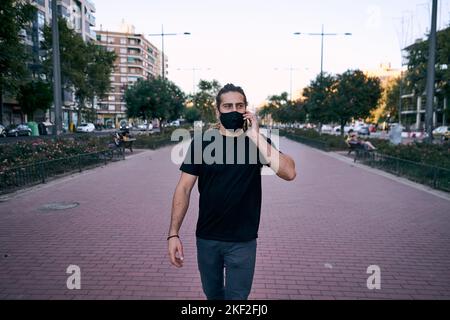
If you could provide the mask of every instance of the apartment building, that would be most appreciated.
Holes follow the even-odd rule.
[[[126,108],[126,104],[124,100],[124,95],[127,88],[132,85],[139,79],[144,79],[161,75],[161,56],[160,51],[141,34],[135,33],[134,27],[122,25],[121,30],[117,32],[102,30],[96,30],[98,44],[107,48],[107,50],[116,52],[117,58],[115,62],[114,70],[111,76],[111,90],[105,99],[98,102],[97,111],[99,121],[107,127],[118,127],[121,121],[127,121]]]
[[[60,0],[57,2],[58,10],[58,14],[66,19],[70,27],[82,36],[85,41],[95,41],[96,37],[93,29],[95,25],[95,6],[91,1],[85,0]],[[41,49],[41,43],[44,39],[43,31],[45,25],[50,25],[52,15],[51,4],[51,0],[29,0],[29,2],[37,8],[35,19],[33,20],[30,32],[25,32],[22,35],[25,43],[30,46],[33,57],[33,62],[28,64],[32,73],[39,74],[43,71],[41,66],[43,52]],[[6,125],[13,123],[17,124],[27,121],[26,117],[21,111],[20,107],[13,97],[6,95],[3,110],[3,124]],[[78,123],[75,101],[72,91],[64,91],[63,107],[63,118],[64,126],[68,127],[69,122]],[[34,116],[36,121],[40,122],[46,119],[53,119],[53,110],[45,112],[37,111]]]

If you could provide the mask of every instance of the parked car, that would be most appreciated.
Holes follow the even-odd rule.
[[[153,125],[150,123],[148,124],[141,124],[137,126],[137,129],[141,131],[145,131],[149,130],[149,131],[153,129]]]
[[[0,137],[6,137],[7,133],[7,132],[6,128],[2,125],[0,125]]]
[[[12,136],[16,137],[21,136],[31,136],[32,132],[31,128],[28,125],[24,124],[20,124],[18,125],[12,125],[8,126],[7,131],[7,136]]]
[[[434,137],[438,139],[444,140],[448,140],[450,136],[450,127],[448,126],[440,126],[432,131]]]
[[[171,122],[166,126],[171,127],[178,127],[180,126],[180,122],[179,120],[175,120]]]
[[[321,131],[324,132],[331,132],[333,131],[333,127],[330,125],[324,124],[323,126],[322,124]]]
[[[78,126],[76,131],[79,132],[83,132],[87,133],[88,132],[94,132],[95,130],[95,125],[92,123],[83,123]]]
[[[368,135],[366,136],[370,135],[370,133],[369,126],[360,126],[358,130],[357,131],[358,134],[361,135]]]
[[[348,131],[352,129],[353,130],[355,130],[353,126],[344,126],[344,133],[348,133]],[[337,126],[333,128],[333,131],[336,133],[340,133],[341,129],[341,126]]]

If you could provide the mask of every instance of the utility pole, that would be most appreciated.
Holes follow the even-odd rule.
[[[425,116],[426,126],[426,131],[428,135],[427,139],[430,144],[433,139],[432,133],[433,125],[433,108],[434,102],[435,80],[436,49],[436,42],[437,12],[438,0],[433,0],[432,7],[432,15],[431,28],[429,42],[429,51],[428,64],[427,75],[426,98],[426,112]]]
[[[60,135],[62,131],[62,100],[61,77],[60,55],[59,36],[58,21],[57,0],[52,0],[52,48],[53,70],[53,94],[55,117],[54,122],[54,126],[53,135]]]
[[[345,33],[341,34],[337,33],[325,33],[324,30],[324,26],[322,23],[322,29],[321,33],[307,33],[295,32],[294,35],[299,35],[304,34],[312,36],[321,36],[321,58],[320,75],[322,79],[323,74],[324,56],[324,36],[337,36],[339,35],[350,36],[353,34],[351,33]]]
[[[164,42],[164,36],[173,36],[180,35],[177,33],[164,33],[164,26],[162,25],[161,29],[161,33],[157,34],[149,34],[149,36],[161,36],[162,46],[162,69],[162,76],[164,80],[166,76],[165,73],[165,61]],[[182,34],[186,35],[190,35],[192,33],[188,32],[185,32]]]

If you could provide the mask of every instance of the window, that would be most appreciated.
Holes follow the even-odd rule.
[[[38,21],[38,28],[42,30],[44,29],[45,21],[45,13],[39,10],[37,15]]]
[[[128,60],[124,57],[120,58],[120,60],[121,63],[126,63],[127,61]]]
[[[136,73],[136,69],[134,68],[130,68],[130,73]]]
[[[109,111],[115,111],[115,105],[109,105]]]
[[[101,35],[101,40],[102,42],[106,42],[107,40],[107,39],[106,35]]]
[[[127,78],[125,77],[121,77],[121,81],[122,83],[126,83],[127,82]]]
[[[110,76],[110,81],[113,82],[115,81],[115,77],[114,76]]]
[[[115,42],[113,37],[108,37],[108,42],[109,44],[113,44]]]
[[[115,101],[115,96],[114,95],[110,95],[109,97],[108,95],[108,100],[111,101]]]
[[[127,39],[123,38],[120,39],[120,44],[127,44]]]
[[[114,48],[112,47],[107,47],[107,51],[112,52],[114,52]]]
[[[125,67],[121,67],[120,70],[121,73],[127,73],[127,68]]]
[[[121,48],[120,51],[121,54],[127,54],[127,49],[125,48]]]

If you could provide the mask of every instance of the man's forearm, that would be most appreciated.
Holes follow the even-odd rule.
[[[278,173],[280,166],[280,153],[268,143],[264,137],[259,132],[258,134],[248,133],[249,138],[252,140],[260,151],[266,161],[270,166],[275,173]]]
[[[185,216],[189,206],[190,192],[180,187],[177,187],[174,194],[172,206],[171,221],[169,231],[169,235],[177,235],[180,229]]]
[[[255,143],[263,156],[270,166],[271,169],[280,177],[284,179],[289,181],[295,179],[296,174],[295,169],[295,162],[289,156],[282,154],[270,144],[266,141],[265,137],[260,134],[248,133],[249,138]]]

